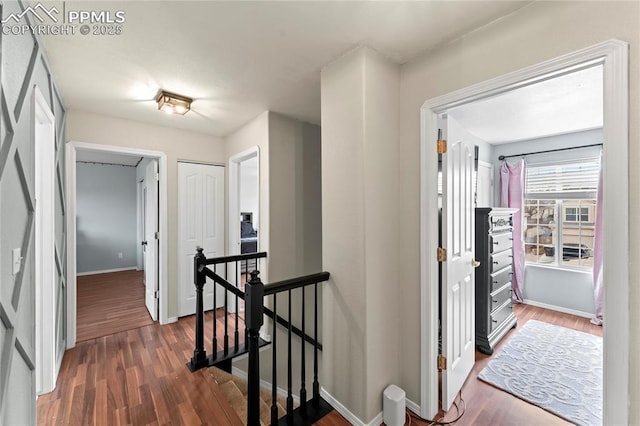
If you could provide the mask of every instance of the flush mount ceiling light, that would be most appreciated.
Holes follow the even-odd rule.
[[[183,115],[190,110],[193,99],[183,96],[164,91],[160,91],[156,99],[158,105],[158,109],[165,112],[169,114],[178,114]]]

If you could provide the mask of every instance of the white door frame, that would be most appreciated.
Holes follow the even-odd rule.
[[[159,194],[157,177],[159,173],[158,161],[152,160],[145,165],[145,177],[143,187],[145,210],[144,225],[145,230],[144,239],[146,241],[145,252],[142,256],[145,258],[144,265],[151,264],[153,267],[145,267],[144,272],[145,300],[145,305],[153,321],[158,321],[159,293],[159,279],[158,275],[159,267],[157,263],[159,260],[159,241],[155,233],[159,230],[159,217],[158,213],[159,201]],[[155,258],[156,262],[146,260]],[[148,209],[149,204],[152,208]]]
[[[257,193],[258,201],[258,230],[262,229],[260,223],[262,216],[260,209],[260,156],[259,147],[255,146],[230,157],[229,160],[229,191],[228,195],[229,203],[228,230],[229,242],[228,255],[240,254],[240,227],[235,225],[238,221],[240,214],[240,163],[255,156],[257,157],[258,163],[258,189]],[[260,251],[260,237],[258,237],[258,242],[257,250]],[[261,278],[265,279],[264,273]]]
[[[136,230],[138,243],[136,251],[136,269],[139,271],[144,270],[144,247],[141,243],[145,238],[145,210],[143,194],[144,179],[137,180],[136,185],[137,185],[136,190],[137,205],[136,209],[137,215],[137,226]],[[138,168],[140,166],[136,166],[136,173]]]
[[[33,92],[33,132],[35,155],[35,185],[36,203],[35,216],[36,224],[35,247],[35,272],[36,358],[36,389],[39,395],[51,392],[55,386],[59,365],[56,347],[56,314],[57,290],[55,258],[55,185],[55,118],[47,102],[39,88],[35,86]]]
[[[489,207],[493,205],[494,204],[495,192],[495,186],[494,165],[491,163],[486,162],[479,159],[478,164],[478,172],[480,168],[480,166],[485,167],[490,169],[490,194],[489,199],[490,201],[489,206],[481,206],[484,207]],[[477,180],[477,175],[476,178]]]
[[[157,159],[159,164],[160,183],[159,194],[160,201],[159,222],[160,235],[159,250],[159,316],[160,324],[169,324],[168,311],[168,261],[167,190],[167,158],[165,152],[73,141],[66,143],[66,180],[67,208],[66,212],[67,230],[67,348],[75,347],[76,339],[77,289],[76,253],[76,154],[78,150],[84,150],[118,154],[132,155]]]
[[[628,424],[629,404],[629,319],[628,295],[629,291],[629,200],[628,148],[629,144],[628,125],[629,120],[628,81],[628,43],[616,40],[610,40],[599,44],[426,101],[421,108],[421,138],[420,142],[421,180],[420,188],[421,194],[421,276],[420,280],[421,296],[421,378],[420,415],[425,418],[433,418],[437,412],[438,394],[436,358],[438,351],[438,329],[437,325],[439,292],[436,250],[438,242],[438,214],[432,203],[437,197],[437,156],[434,142],[437,138],[437,115],[455,107],[567,73],[569,69],[575,70],[583,68],[586,63],[601,63],[604,68],[603,176],[604,180],[604,252],[617,254],[604,257],[604,282],[612,284],[604,287],[604,305],[606,316],[604,326],[604,377],[603,424]]]

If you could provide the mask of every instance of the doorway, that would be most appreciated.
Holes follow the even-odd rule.
[[[167,278],[167,238],[161,238],[167,234],[167,202],[166,155],[161,152],[94,144],[79,142],[68,142],[66,159],[67,169],[67,191],[68,195],[67,206],[67,239],[68,255],[67,263],[68,283],[67,306],[67,331],[68,335],[67,348],[75,346],[77,335],[77,298],[78,272],[77,267],[78,253],[76,248],[78,239],[77,204],[78,173],[75,166],[78,154],[82,155],[87,153],[106,156],[111,155],[135,158],[137,162],[141,158],[148,158],[152,161],[157,161],[158,167],[157,181],[159,206],[157,210],[158,214],[158,263],[156,267],[158,279],[158,312],[161,325],[168,323]],[[136,201],[135,196],[137,186],[134,173],[134,178],[132,182],[134,197],[133,202],[135,210]],[[132,255],[133,271],[137,263],[135,250]],[[110,254],[120,259],[120,252]],[[133,230],[134,236],[137,230]]]
[[[421,417],[432,418],[438,411],[438,390],[436,362],[438,351],[438,325],[436,321],[440,297],[438,285],[437,245],[438,225],[437,213],[430,207],[437,196],[437,168],[428,166],[437,162],[437,155],[433,145],[437,138],[438,116],[456,107],[569,73],[585,67],[599,64],[604,67],[604,113],[603,140],[620,142],[604,144],[604,206],[605,252],[627,253],[628,239],[628,167],[627,163],[628,141],[628,113],[627,44],[613,40],[516,72],[427,101],[420,112],[423,129],[421,138],[421,259],[421,330]],[[628,293],[628,254],[609,256],[604,260],[605,282],[616,284],[605,287],[605,309],[607,320],[604,325],[604,424],[625,424],[628,414],[628,365],[626,358],[628,351],[628,306],[624,302]]]
[[[260,250],[260,230],[261,226],[260,203],[260,181],[259,148],[256,146],[231,157],[229,161],[230,166],[229,171],[229,254],[239,254],[256,252]],[[256,268],[255,265],[243,265],[244,269]]]

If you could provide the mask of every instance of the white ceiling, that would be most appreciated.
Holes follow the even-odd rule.
[[[497,144],[562,134],[603,127],[603,70],[601,65],[590,68],[550,79],[451,110],[450,115],[454,118],[473,135],[492,144]]]
[[[357,46],[364,45],[372,47],[398,63],[403,63],[423,52],[441,45],[522,7],[531,1],[421,1],[357,2],[337,1],[261,2],[187,1],[85,2],[66,1],[65,10],[124,11],[126,18],[121,35],[62,35],[41,36],[54,76],[67,108],[92,112],[223,136],[235,130],[265,110],[270,110],[313,123],[320,123],[320,71],[323,66]],[[153,99],[160,88],[194,98],[193,109],[186,116],[171,116],[158,112]],[[62,2],[53,1],[46,5],[57,5],[62,10]]]

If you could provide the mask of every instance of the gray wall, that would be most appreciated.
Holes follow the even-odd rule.
[[[46,60],[38,42],[31,34],[1,36],[1,56],[0,81],[2,95],[0,117],[0,310],[0,415],[0,425],[36,424],[35,355],[35,247],[35,223],[34,219],[35,193],[35,149],[32,135],[33,119],[32,106],[33,86],[37,85],[53,112],[56,124],[55,205],[55,253],[57,296],[55,338],[58,360],[65,348],[66,326],[64,318],[66,295],[65,283],[66,261],[64,204],[65,194],[64,135],[65,109],[53,83]],[[23,259],[19,274],[13,276],[11,270],[11,252],[12,248],[20,248]],[[12,13],[22,13],[21,3],[2,1],[2,19]]]
[[[137,198],[136,167],[85,163],[77,162],[77,214],[76,218],[77,240],[77,270],[78,274],[116,269],[136,268],[137,264]],[[121,252],[123,258],[118,258]]]
[[[526,265],[525,273],[524,297],[526,301],[585,314],[591,314],[595,313],[591,272],[554,268],[546,266]],[[497,158],[501,155],[510,155],[554,149],[589,145],[603,142],[602,129],[587,131],[494,146],[493,153],[494,170],[496,171],[495,182],[495,201],[499,203],[499,174],[500,162]],[[538,164],[553,161],[579,160],[585,158],[592,158],[599,155],[601,147],[592,147],[551,153],[531,155],[526,158],[528,164]]]
[[[264,116],[248,124],[229,139],[228,152],[230,156],[247,148],[247,144],[260,144],[260,210],[262,227],[259,234],[260,250],[268,252],[268,278],[262,281],[269,282],[322,271],[322,217],[320,136],[321,132],[319,126],[303,122],[272,112],[266,112]],[[300,340],[296,336],[292,341],[293,389],[300,389]],[[314,296],[312,286],[305,293],[306,334],[312,335]],[[261,352],[260,374],[264,380],[272,382],[272,371],[271,348]],[[292,323],[301,328],[301,312],[302,298],[301,289],[292,292]],[[282,352],[286,346],[279,346],[277,385],[286,389],[286,374],[287,360]],[[309,377],[313,377],[313,349],[308,343],[305,347],[306,362],[307,392],[311,392]],[[279,294],[277,303],[279,315],[287,319],[288,294]],[[322,295],[324,284],[320,284],[318,292],[318,313],[322,315]],[[277,341],[286,342],[286,330],[279,326],[277,330]],[[247,360],[234,361],[234,367],[247,371]],[[272,324],[268,320],[265,332],[273,334]],[[322,324],[318,324],[318,339],[322,343]],[[268,297],[265,302],[271,306],[272,298]],[[264,238],[268,234],[276,236],[272,239]],[[229,222],[234,223],[235,217]]]
[[[363,422],[368,423],[382,410],[382,391],[391,383],[400,384],[402,364],[400,356],[404,349],[400,339],[406,325],[400,321],[400,313],[406,309],[398,303],[402,288],[412,283],[400,279],[399,259],[419,249],[411,245],[399,245],[398,221],[399,197],[399,177],[405,174],[404,164],[398,161],[397,141],[399,128],[399,67],[371,49],[363,48],[341,57],[323,68],[321,74],[322,154],[322,215],[323,267],[331,273],[330,281],[323,286],[323,349],[322,386]],[[419,229],[419,220],[412,223],[413,232]],[[409,113],[419,116],[416,110]]]

